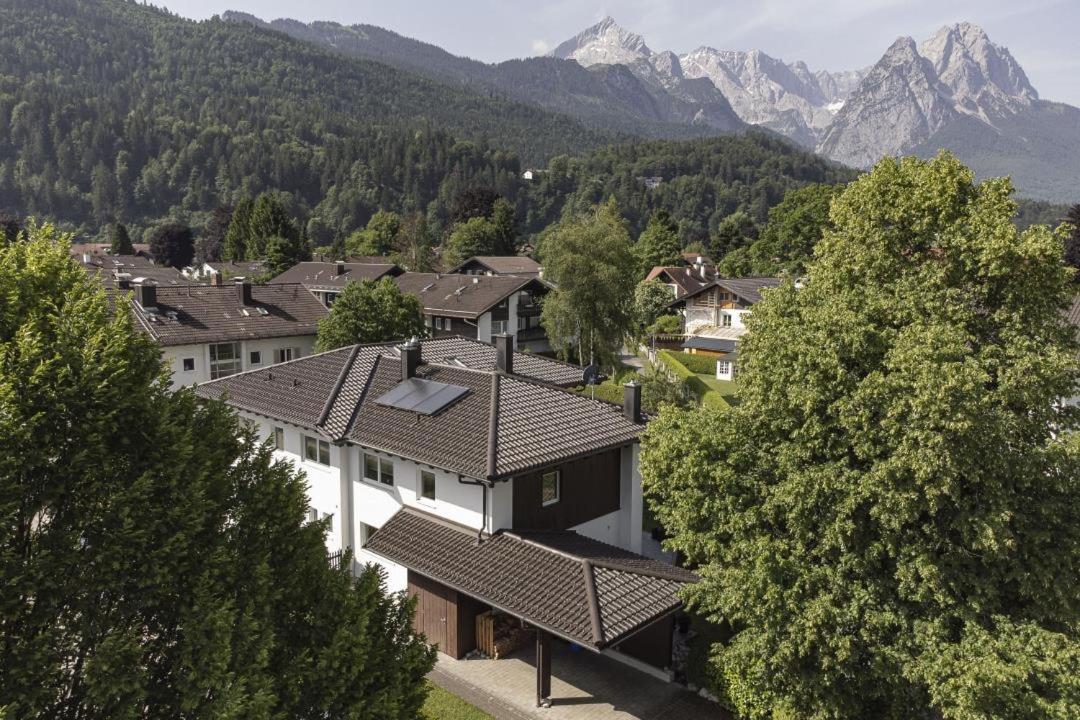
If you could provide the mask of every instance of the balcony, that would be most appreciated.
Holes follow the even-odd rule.
[[[538,317],[541,313],[541,303],[533,301],[535,302],[523,303],[519,302],[517,309],[517,313],[519,317]]]

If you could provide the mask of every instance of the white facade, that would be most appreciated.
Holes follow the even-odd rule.
[[[279,428],[284,447],[274,452],[275,458],[289,460],[307,475],[309,504],[314,518],[332,517],[331,529],[326,538],[328,553],[347,547],[354,547],[357,562],[376,562],[386,570],[388,590],[405,590],[407,573],[404,568],[361,549],[370,532],[381,528],[401,507],[414,507],[468,528],[489,532],[511,528],[512,519],[513,479],[486,487],[474,479],[405,458],[375,451],[352,444],[333,445],[313,431],[238,410],[239,415],[255,427],[258,439],[275,439]],[[638,467],[638,444],[621,450],[620,469],[620,509],[572,528],[585,536],[639,553],[642,549],[642,503],[641,480]],[[305,457],[305,438],[310,438],[318,455],[327,450],[326,456],[313,460]],[[423,497],[425,474],[428,481],[434,478],[434,497]],[[392,468],[393,484],[383,482],[382,469]],[[380,467],[373,480],[365,470],[369,462]]]
[[[162,356],[170,368],[173,390],[238,372],[257,369],[287,360],[291,360],[313,354],[316,336],[311,334],[263,339],[170,346],[162,346]],[[231,346],[233,348],[217,347],[211,353],[211,346]],[[229,359],[233,355],[237,355],[236,359]],[[211,372],[216,366],[217,372]]]

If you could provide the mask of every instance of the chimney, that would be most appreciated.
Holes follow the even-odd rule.
[[[514,337],[506,333],[493,335],[496,352],[496,370],[509,374],[513,374]]]
[[[235,282],[236,286],[237,296],[238,303],[242,306],[249,306],[253,304],[252,299],[252,284],[244,278],[237,278]]]
[[[211,275],[212,280],[212,284],[219,287],[223,285],[223,272],[216,272]]]
[[[153,281],[143,280],[134,286],[135,296],[135,301],[144,309],[154,308],[157,306],[156,299],[156,285]]]
[[[115,277],[118,289],[123,290],[127,290],[131,288],[131,277],[130,273],[117,273]]]
[[[630,381],[624,385],[624,416],[630,421],[634,423],[642,423],[641,408],[641,384],[636,381]]]
[[[82,262],[87,265],[92,264],[94,259],[92,254],[88,252],[84,252],[82,255]]]
[[[345,273],[345,264],[343,260],[338,260],[335,264],[335,275],[340,276]]]
[[[401,378],[403,382],[415,376],[417,367],[421,364],[421,346],[417,338],[414,337],[408,341],[400,348],[401,356]]]

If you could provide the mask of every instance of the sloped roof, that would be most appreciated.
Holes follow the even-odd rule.
[[[397,265],[390,263],[368,263],[348,262],[340,264],[342,271],[338,272],[339,264],[334,262],[300,262],[272,279],[269,284],[286,284],[299,283],[311,290],[341,290],[349,281],[377,280],[387,276],[393,276],[403,272]]]
[[[460,363],[466,367],[481,370],[492,370],[496,368],[497,354],[495,346],[485,343],[457,336],[428,339],[422,342],[423,356],[431,361],[446,364]],[[564,387],[570,387],[583,384],[583,368],[579,366],[530,353],[514,352],[514,373],[547,383]]]
[[[569,640],[598,651],[615,644],[630,633],[682,607],[678,593],[683,586],[698,579],[694,573],[586,538],[571,531],[528,533],[502,531],[477,542],[476,531],[459,527],[411,508],[403,508],[372,536],[364,548]]]
[[[474,256],[449,272],[459,273],[465,268],[471,265],[479,265],[497,275],[517,275],[535,277],[539,275],[541,268],[540,264],[528,256]]]
[[[1066,320],[1080,331],[1080,294],[1074,298],[1070,307],[1065,311],[1064,315]]]
[[[756,304],[762,299],[761,290],[778,287],[783,281],[781,278],[765,277],[738,278],[718,278],[677,300],[685,300],[709,290],[714,287],[723,288],[745,300],[748,305]]]
[[[181,287],[158,286],[156,290],[156,306],[151,309],[133,306],[138,324],[161,344],[166,346],[280,337],[316,335],[318,320],[327,314],[326,308],[300,284],[285,285],[251,285],[252,305],[244,306],[240,303],[237,286],[232,285],[222,286],[192,285]]]
[[[204,266],[209,268],[216,273],[225,273],[232,277],[244,277],[248,279],[261,275],[267,270],[267,262],[264,260],[245,260],[241,261],[223,261],[205,262]]]
[[[407,272],[395,278],[401,291],[416,295],[424,306],[424,313],[463,318],[475,319],[517,292],[532,284],[537,290],[545,287],[535,278],[501,275],[475,275],[424,273]]]
[[[707,265],[700,270],[686,266],[655,266],[646,277],[646,281],[658,280],[676,285],[676,299],[680,299],[709,285],[717,278],[717,272],[715,266]]]
[[[205,397],[227,396],[227,401],[238,408],[314,429],[332,441],[349,441],[478,478],[506,477],[633,442],[644,427],[626,419],[620,406],[584,397],[522,374],[505,374],[493,370],[461,367],[473,342],[459,337],[422,342],[424,362],[417,370],[417,377],[464,387],[468,393],[432,416],[383,405],[375,402],[401,382],[399,350],[393,345],[360,345],[231,376],[198,386],[195,392]],[[545,373],[544,363],[516,365],[523,354],[515,355],[515,371]],[[456,340],[455,362],[443,364],[430,358],[455,349],[448,340]],[[486,354],[473,353],[481,365],[487,365]],[[559,362],[550,370],[561,375],[566,368]]]

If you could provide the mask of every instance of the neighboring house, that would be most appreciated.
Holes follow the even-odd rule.
[[[80,258],[85,255],[100,256],[107,256],[111,254],[111,243],[72,243],[69,249],[70,254],[74,257]],[[140,255],[149,257],[149,245],[145,243],[133,243],[132,246],[136,255]]]
[[[717,379],[734,380],[738,341],[746,332],[745,320],[753,305],[761,300],[763,290],[778,286],[782,280],[775,278],[717,278],[710,283],[676,301],[673,305],[682,307],[686,337],[682,347],[694,354],[704,354],[717,357]]]
[[[210,284],[221,285],[228,281],[239,278],[253,280],[262,276],[267,272],[267,265],[265,260],[247,260],[243,261],[229,261],[207,262],[187,268],[184,274],[190,277],[206,281]]]
[[[548,286],[538,279],[518,276],[417,273],[407,272],[395,278],[402,291],[415,295],[421,300],[426,324],[434,337],[461,335],[489,343],[496,334],[507,333],[514,337],[516,346],[538,352],[549,350],[550,345],[540,322],[540,300],[549,290]]]
[[[662,184],[663,178],[659,176],[642,176],[637,178],[643,184],[646,189],[656,189]]]
[[[318,320],[327,314],[326,308],[300,284],[259,286],[246,282],[223,286],[190,285],[183,287],[160,286],[152,282],[123,282],[118,284],[118,290],[132,290],[134,297],[133,310],[138,326],[161,345],[163,356],[169,366],[174,389],[310,355],[314,348]]]
[[[336,261],[338,262],[301,262],[270,280],[270,284],[290,284],[299,283],[309,290],[325,307],[330,307],[349,281],[379,280],[385,277],[395,277],[405,272],[393,263],[367,263]]]
[[[700,290],[710,284],[719,277],[716,267],[704,262],[686,266],[655,266],[646,277],[646,281],[658,280],[671,288],[675,299],[681,299]]]
[[[347,347],[199,386],[195,391],[205,398],[223,398],[276,447],[276,456],[291,461],[308,476],[310,519],[329,518],[328,550],[352,549],[356,563],[375,562],[385,570],[388,588],[418,597],[414,626],[448,655],[459,658],[479,647],[489,647],[495,612],[536,633],[539,703],[550,694],[550,650],[552,636],[655,672],[671,662],[672,614],[680,609],[679,589],[697,578],[690,572],[641,556],[643,511],[638,438],[644,428],[638,383],[628,384],[624,406],[597,401],[554,386],[580,379],[581,368],[513,351],[511,336],[499,335],[495,349],[466,338],[429,339],[400,346],[389,344]]]
[[[147,255],[115,255],[83,253],[79,258],[87,271],[103,281],[107,287],[116,287],[119,283],[140,280],[149,280],[163,286],[186,286],[193,282],[173,267],[156,265]]]
[[[531,181],[539,175],[539,171],[531,169],[527,169],[522,173],[522,177],[524,180]]]
[[[542,277],[542,267],[533,259],[523,256],[475,256],[448,272],[457,274],[478,275],[505,275],[538,278]]]

